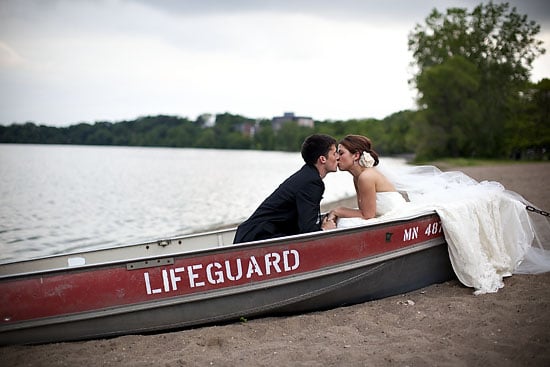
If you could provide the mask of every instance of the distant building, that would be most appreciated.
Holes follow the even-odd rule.
[[[315,123],[311,117],[295,116],[294,112],[285,112],[282,116],[272,117],[272,128],[274,132],[280,130],[283,125],[288,122],[296,122],[298,126],[313,128]]]
[[[259,129],[259,124],[257,120],[255,123],[244,123],[237,125],[236,129],[242,133],[244,135],[252,138]]]

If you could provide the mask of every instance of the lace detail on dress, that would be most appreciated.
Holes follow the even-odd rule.
[[[405,199],[400,193],[396,192],[378,192],[376,195],[376,216],[378,217],[389,213],[399,208],[406,203]]]
[[[375,221],[393,213],[397,215],[399,211],[406,203],[404,198],[399,192],[378,192],[376,195],[376,218],[367,220],[360,218],[340,218],[337,224],[337,228],[345,228],[364,225]]]
[[[338,224],[339,228],[369,224],[434,211],[440,216],[453,268],[458,278],[463,284],[474,288],[476,294],[495,292],[503,286],[503,277],[516,273],[528,273],[533,274],[550,271],[550,222],[545,218],[533,218],[525,208],[530,203],[518,194],[507,190],[500,183],[484,181],[480,183],[461,172],[442,172],[434,166],[409,166],[403,169],[387,170],[378,166],[398,190],[406,193],[410,201],[380,216],[367,221],[357,218],[341,219]]]
[[[481,196],[458,202],[452,202],[436,206],[436,210],[442,221],[445,237],[448,244],[450,259],[457,277],[464,285],[472,287],[476,290],[474,294],[492,293],[503,287],[502,277],[510,276],[522,260],[534,237],[533,232],[529,225],[528,215],[522,203],[511,200],[501,193],[495,192],[489,192]]]

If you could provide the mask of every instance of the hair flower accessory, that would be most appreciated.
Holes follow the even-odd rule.
[[[368,168],[373,167],[375,163],[375,161],[371,154],[369,152],[365,151],[364,150],[359,160],[359,162],[360,166]]]

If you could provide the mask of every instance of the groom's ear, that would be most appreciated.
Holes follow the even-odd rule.
[[[325,164],[327,160],[327,157],[323,156],[320,156],[318,160],[318,162],[322,163],[320,164]]]

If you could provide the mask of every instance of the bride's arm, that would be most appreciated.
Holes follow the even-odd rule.
[[[340,218],[355,218],[353,217],[363,218],[361,211],[358,209],[354,209],[346,207],[338,207],[330,211],[329,216],[328,215],[329,220]]]
[[[376,198],[375,181],[371,175],[363,174],[359,176],[357,187],[358,192],[357,193],[358,209],[354,209],[345,207],[338,207],[329,213],[329,218],[351,218],[358,217],[364,219],[370,219],[375,217],[376,211]]]

